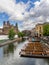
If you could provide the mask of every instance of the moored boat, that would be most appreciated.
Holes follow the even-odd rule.
[[[34,42],[31,42],[26,45],[25,49],[21,49],[20,54],[21,57],[25,57],[36,58],[49,58],[49,48],[45,45],[44,45],[38,41]]]

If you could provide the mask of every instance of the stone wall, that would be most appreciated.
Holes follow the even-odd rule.
[[[9,39],[8,36],[9,35],[0,35],[0,40],[4,40],[5,38],[5,40]],[[19,37],[17,36],[19,35],[15,35],[15,38]]]

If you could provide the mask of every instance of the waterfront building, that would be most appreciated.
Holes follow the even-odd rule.
[[[36,36],[40,37],[43,36],[43,25],[45,24],[38,24],[35,26],[35,30]]]
[[[33,28],[33,30],[35,35],[35,36],[42,37],[43,35],[43,29],[44,31],[43,26],[49,24],[48,22],[46,22],[42,24],[40,23],[41,24],[38,23],[35,27],[35,32]]]

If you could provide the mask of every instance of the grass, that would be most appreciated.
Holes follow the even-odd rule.
[[[7,41],[8,40],[0,40],[0,43],[3,43]]]

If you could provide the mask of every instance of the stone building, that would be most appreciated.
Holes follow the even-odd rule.
[[[31,30],[31,35],[34,36],[42,37],[43,35],[43,26],[47,24],[49,24],[49,22],[45,22],[45,23],[40,24],[42,23],[39,23],[35,26],[36,27]]]
[[[6,23],[4,20],[3,24],[3,28],[0,28],[0,34],[3,34],[8,35],[10,29],[13,28],[16,34],[18,33],[18,29],[17,22],[15,26],[11,25],[8,20]]]
[[[36,36],[40,37],[43,36],[43,24],[38,24],[35,26]]]

